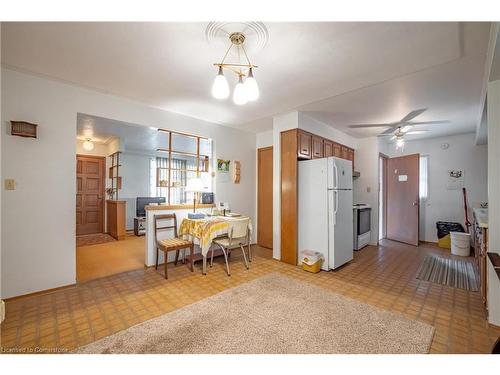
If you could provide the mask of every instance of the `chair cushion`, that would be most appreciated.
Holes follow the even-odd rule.
[[[192,245],[192,241],[185,240],[178,238],[168,238],[170,239],[166,239],[158,241],[158,245],[166,249],[171,248],[179,248],[188,247]]]

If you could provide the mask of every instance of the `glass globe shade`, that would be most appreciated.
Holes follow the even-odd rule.
[[[238,82],[235,87],[233,94],[233,102],[238,105],[243,105],[247,103],[248,101],[246,89],[241,76],[240,76]]]
[[[256,101],[259,97],[260,94],[259,89],[257,82],[254,77],[253,74],[252,68],[250,68],[248,75],[248,76],[245,80],[244,85],[246,90],[247,98],[248,101]]]
[[[217,75],[214,80],[212,87],[212,96],[217,99],[225,99],[229,97],[230,91],[229,87],[228,82],[222,71],[222,67],[219,67],[219,71]]]
[[[403,138],[397,138],[396,141],[396,148],[398,149],[402,149],[404,146],[405,142]]]
[[[90,140],[92,139],[86,139],[83,143],[82,145],[84,150],[89,151],[93,150],[94,148],[94,143]]]

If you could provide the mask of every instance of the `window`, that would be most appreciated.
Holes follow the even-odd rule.
[[[193,200],[193,192],[189,192],[185,191],[188,179],[197,177],[201,178],[207,191],[212,191],[212,182],[210,177],[212,153],[212,140],[202,137],[183,134],[171,131],[162,130],[168,135],[166,148],[157,149],[159,156],[150,160],[150,195],[156,197],[165,197],[167,204],[191,204]]]
[[[428,199],[428,189],[429,185],[428,176],[428,170],[429,156],[427,155],[421,155],[419,161],[420,167],[419,165],[420,173],[419,190],[420,200],[424,201]]]

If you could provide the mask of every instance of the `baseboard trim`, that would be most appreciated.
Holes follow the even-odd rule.
[[[498,329],[500,329],[500,326],[493,324],[489,322],[488,321],[488,325],[493,328]]]
[[[76,287],[77,283],[72,283],[74,284],[69,284],[64,286],[48,289],[30,293],[17,296],[11,297],[4,299],[5,302],[9,302],[14,301],[16,300],[30,297],[43,295],[52,293],[60,290],[72,288]]]

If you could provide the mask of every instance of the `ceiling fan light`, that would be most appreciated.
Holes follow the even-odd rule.
[[[253,71],[250,67],[249,72],[247,77],[245,80],[244,85],[246,90],[247,98],[248,101],[255,101],[259,98],[260,94],[258,85],[256,80],[253,75]]]
[[[212,96],[217,99],[226,99],[229,97],[230,91],[228,82],[226,78],[223,73],[222,68],[223,67],[219,66],[219,71],[217,75],[214,80],[212,87]]]
[[[239,79],[239,80],[235,87],[233,94],[233,102],[238,105],[243,105],[247,103],[248,102],[247,91],[242,79],[242,77],[240,74]]]
[[[402,150],[405,144],[404,138],[400,137],[397,137],[396,140],[396,148],[397,150],[400,149]]]
[[[88,138],[83,142],[82,146],[84,150],[89,151],[90,151],[94,149],[94,144],[90,138]]]

